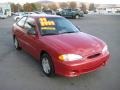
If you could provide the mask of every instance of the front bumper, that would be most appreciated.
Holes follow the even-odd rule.
[[[59,63],[61,62],[56,63],[55,68],[55,72],[56,74],[68,77],[80,76],[79,75],[87,73],[93,71],[102,66],[104,66],[110,55],[108,54],[104,55],[101,55],[98,57],[97,58],[89,59],[82,61],[67,62],[63,62]]]

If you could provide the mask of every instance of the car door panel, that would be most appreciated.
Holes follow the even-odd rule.
[[[37,35],[30,35],[27,33],[30,28],[25,28],[28,27],[29,27],[28,22],[30,18],[28,18],[25,23],[24,28],[24,34],[23,38],[25,39],[23,39],[25,43],[25,46],[24,47],[26,51],[36,58],[38,57],[39,50],[38,49],[38,41],[37,43],[38,39],[36,28],[36,23],[34,29],[31,30],[35,30],[36,34]]]
[[[14,29],[15,35],[17,39],[18,40],[20,45],[22,48],[23,49],[27,52],[31,54],[32,56],[37,57],[38,53],[38,52],[37,48],[38,49],[37,45],[37,41],[38,37],[35,35],[28,35],[27,31],[29,30],[25,28],[25,24],[27,19],[27,17],[23,17],[22,19],[15,24],[15,28]]]
[[[39,51],[38,48],[39,50],[38,44],[37,40],[38,42],[38,37],[34,35],[29,35],[26,33],[24,34],[25,40],[26,45],[25,48],[27,51],[28,52],[33,56],[36,58],[37,58],[39,52],[37,51]]]

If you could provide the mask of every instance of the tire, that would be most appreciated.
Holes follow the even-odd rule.
[[[80,17],[84,17],[84,15],[80,15]]]
[[[81,17],[79,15],[75,15],[75,19],[79,19]]]
[[[40,62],[41,67],[42,71],[45,75],[49,77],[53,77],[55,74],[54,66],[51,58],[47,53],[43,53],[45,54],[42,54]]]
[[[14,45],[17,50],[21,50],[21,46],[20,48],[19,43],[17,39],[16,38],[15,36],[14,38]]]

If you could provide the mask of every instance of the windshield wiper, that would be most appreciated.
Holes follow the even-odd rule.
[[[59,35],[56,33],[45,33],[47,34],[43,34],[42,36],[51,35]]]
[[[74,31],[70,31],[68,32],[63,32],[59,34],[71,33],[77,33]]]

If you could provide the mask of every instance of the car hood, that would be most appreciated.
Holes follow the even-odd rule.
[[[104,46],[104,42],[97,38],[88,34],[81,32],[79,33],[74,33],[55,35],[43,36],[45,40],[43,41],[47,41],[47,44],[55,49],[59,52],[65,53],[69,53],[80,54],[84,56],[85,55],[89,55],[95,53],[101,52]]]

